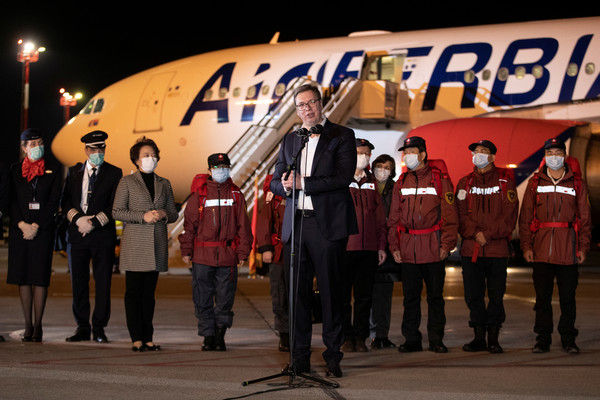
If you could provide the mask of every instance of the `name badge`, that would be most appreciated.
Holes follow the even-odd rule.
[[[39,210],[40,208],[40,203],[38,202],[30,202],[29,205],[29,210]]]

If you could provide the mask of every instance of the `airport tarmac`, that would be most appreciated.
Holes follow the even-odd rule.
[[[462,345],[472,339],[472,331],[468,326],[468,311],[464,302],[460,267],[448,266],[445,289],[447,322],[445,342],[450,351],[446,355],[426,351],[404,355],[392,349],[346,354],[341,364],[345,377],[332,380],[325,377],[319,324],[314,324],[313,335],[312,376],[340,385],[336,388],[311,379],[282,376],[243,386],[244,382],[279,374],[289,360],[289,354],[277,351],[278,338],[273,328],[268,279],[250,278],[244,269],[240,270],[233,327],[226,334],[227,352],[201,352],[202,337],[197,336],[191,296],[190,276],[187,268],[179,265],[159,277],[157,292],[154,341],[164,349],[159,352],[133,353],[126,327],[123,302],[124,274],[113,274],[112,316],[106,333],[111,343],[99,344],[94,342],[68,343],[64,339],[75,331],[75,326],[71,311],[71,290],[66,258],[55,254],[54,268],[44,320],[43,343],[21,343],[23,319],[16,285],[6,285],[7,247],[0,248],[0,333],[7,341],[0,344],[0,399],[220,399],[246,398],[267,399],[511,399],[577,399],[600,398],[600,291],[600,265],[597,252],[580,270],[577,325],[580,331],[577,342],[582,352],[578,355],[569,355],[561,350],[559,333],[554,332],[551,353],[531,354],[533,343],[534,297],[530,267],[510,268],[505,303],[507,318],[499,339],[506,352],[502,354],[462,352]],[[401,345],[402,293],[399,282],[394,291],[390,340]],[[426,346],[426,303],[424,298],[422,330]],[[555,304],[555,322],[559,316],[557,299]]]

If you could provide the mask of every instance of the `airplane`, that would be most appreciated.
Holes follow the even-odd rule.
[[[216,152],[229,152],[237,171],[234,177],[253,187],[252,182],[264,176],[272,166],[280,138],[299,123],[289,94],[295,85],[312,81],[320,86],[327,101],[326,114],[333,122],[342,123],[354,129],[357,137],[366,138],[376,145],[371,160],[383,153],[393,155],[401,172],[401,155],[397,150],[407,135],[418,134],[427,140],[430,157],[447,159],[454,184],[473,168],[467,145],[483,138],[495,141],[499,149],[496,163],[516,168],[520,192],[541,161],[544,141],[551,137],[560,137],[568,142],[571,154],[577,154],[589,188],[592,205],[600,198],[600,73],[600,17],[581,18],[436,29],[407,32],[370,31],[353,33],[346,37],[279,42],[277,33],[269,43],[220,50],[176,60],[138,73],[115,83],[100,91],[55,136],[51,150],[63,165],[71,165],[84,160],[79,138],[91,130],[100,129],[108,132],[106,159],[128,173],[136,170],[129,159],[129,149],[140,136],[155,139],[162,154],[156,173],[171,180],[177,202],[185,203],[194,175],[207,172],[207,156]],[[596,209],[593,222],[597,225],[600,215]]]

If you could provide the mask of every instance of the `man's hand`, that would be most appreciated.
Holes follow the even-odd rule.
[[[387,255],[385,251],[383,250],[378,250],[378,261],[379,259],[378,265],[382,265],[386,260],[387,259]]]
[[[440,248],[440,252],[439,253],[440,257],[440,261],[446,259],[448,256],[448,251],[442,248]]]
[[[583,264],[586,258],[586,256],[584,252],[579,252],[579,254],[577,258],[578,264]]]
[[[487,242],[482,232],[477,232],[475,235],[475,240],[481,247],[485,246]]]
[[[187,255],[185,256],[183,256],[182,259],[185,264],[190,264],[191,258],[191,256]]]
[[[282,176],[281,181],[282,185],[286,191],[291,191],[293,187],[293,185],[294,179],[293,181],[294,174],[290,174],[287,180],[283,178],[286,176]],[[302,189],[301,179],[302,179],[300,175],[296,173],[296,183],[295,187],[297,191]]]
[[[399,250],[397,250],[392,253],[395,262],[400,264],[402,261],[401,254]]]
[[[533,250],[529,249],[531,250],[525,250],[523,254],[524,258],[526,262],[534,262],[534,257]]]

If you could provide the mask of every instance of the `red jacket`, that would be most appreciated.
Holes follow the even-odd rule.
[[[388,223],[388,240],[390,252],[400,251],[403,262],[420,264],[440,261],[440,247],[449,253],[456,246],[458,229],[458,215],[454,197],[453,184],[447,176],[441,178],[441,193],[436,189],[431,167],[427,164],[423,168],[407,172],[401,176],[395,184]]]
[[[576,252],[586,252],[590,249],[591,231],[591,212],[588,200],[588,192],[585,182],[581,181],[581,188],[578,194],[575,190],[575,178],[572,170],[568,169],[564,177],[555,186],[547,172],[546,167],[542,167],[537,175],[539,179],[536,192],[532,190],[534,178],[530,179],[524,195],[519,218],[519,234],[522,251],[533,250],[535,261],[563,265],[572,265],[577,263]],[[580,222],[580,228],[577,236],[573,227],[544,227],[543,223],[554,222],[560,222],[573,223],[578,215]],[[542,225],[536,233],[532,232],[530,224],[534,218],[534,207],[536,217]]]
[[[201,201],[198,192],[194,192],[188,200],[184,214],[184,231],[179,237],[182,256],[191,256],[194,263],[213,266],[236,266],[240,260],[246,260],[251,250],[253,239],[250,222],[246,212],[246,203],[243,195],[233,184],[230,178],[221,185],[211,179],[207,180],[205,201]]]
[[[459,234],[463,237],[460,252],[461,256],[472,257],[477,246],[474,237],[477,232],[482,232],[486,241],[485,246],[477,249],[479,257],[506,257],[510,255],[508,241],[516,225],[518,214],[518,201],[515,182],[512,176],[501,175],[500,170],[492,164],[492,169],[482,174],[477,168],[471,173],[460,180],[456,189],[456,194],[459,216]]]
[[[348,240],[347,249],[349,251],[369,250],[370,251],[385,250],[387,245],[387,237],[386,216],[382,198],[377,189],[377,184],[375,178],[369,174],[356,183],[355,179],[350,185],[350,191],[355,207],[359,233],[350,235]]]
[[[256,240],[257,252],[262,253],[268,251],[273,251],[273,263],[280,263],[283,245],[281,241],[281,232],[283,219],[285,208],[285,201],[279,196],[274,196],[272,200],[268,203],[264,202],[263,206],[259,212],[256,229]]]

